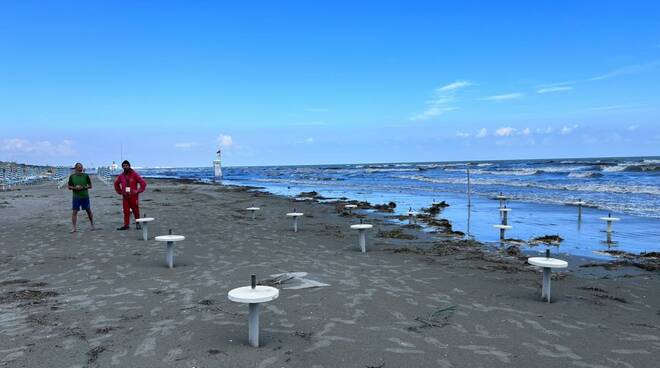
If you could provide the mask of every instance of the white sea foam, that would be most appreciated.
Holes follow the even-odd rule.
[[[470,170],[470,173],[476,175],[490,175],[513,176],[526,176],[535,175],[539,173],[539,169],[530,169],[524,168],[526,169],[508,170],[492,170],[474,169]],[[466,169],[446,169],[446,171],[451,172],[466,172]]]
[[[419,169],[414,167],[411,167],[406,169],[402,168],[368,168],[364,170],[365,172],[369,173],[390,172],[404,172],[415,171],[419,171]]]
[[[601,177],[604,175],[598,172],[572,172],[570,173],[569,173],[568,177],[575,178],[594,178]]]
[[[648,194],[660,196],[660,187],[644,185],[627,185],[611,183],[590,183],[568,184],[554,184],[524,181],[510,181],[494,179],[487,179],[475,178],[471,180],[471,184],[476,185],[486,185],[505,186],[535,188],[543,189],[586,192],[616,193],[621,194]],[[439,184],[467,184],[467,178],[429,178],[424,176],[414,175],[409,176],[398,176],[401,178]]]

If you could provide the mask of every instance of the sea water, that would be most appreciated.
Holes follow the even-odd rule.
[[[506,237],[525,240],[544,235],[560,235],[564,240],[559,251],[587,257],[601,257],[600,250],[615,249],[634,253],[660,251],[660,157],[637,157],[633,158],[607,158],[450,162],[395,163],[251,167],[228,167],[224,169],[223,184],[259,186],[272,193],[293,197],[303,191],[315,191],[325,197],[338,198],[342,197],[375,203],[396,202],[398,214],[428,206],[434,201],[445,201],[450,205],[438,216],[450,220],[455,230],[463,231],[469,236],[485,242],[498,242],[500,232],[491,225],[500,224],[499,202],[493,198],[501,193],[508,197],[509,223],[513,228],[507,232]],[[154,168],[138,170],[146,177],[188,178],[203,181],[212,181],[213,167],[194,168]],[[612,243],[606,242],[606,222],[599,219],[609,214],[622,220],[613,225]],[[578,200],[586,202],[579,221],[577,207],[569,204]],[[470,177],[470,199],[468,207],[468,170]]]

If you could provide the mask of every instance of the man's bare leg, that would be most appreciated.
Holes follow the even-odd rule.
[[[90,223],[91,227],[91,230],[95,230],[95,228],[93,218],[93,214],[90,208],[86,210]]]
[[[76,232],[77,224],[77,218],[78,210],[73,210],[72,213],[72,228],[71,233],[75,233]]]

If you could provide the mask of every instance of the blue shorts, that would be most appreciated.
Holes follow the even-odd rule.
[[[88,198],[79,198],[73,197],[72,204],[72,209],[75,211],[79,210],[82,208],[84,210],[89,210],[90,208],[90,199]]]

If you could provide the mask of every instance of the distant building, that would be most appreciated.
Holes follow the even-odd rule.
[[[216,158],[213,162],[214,172],[214,179],[218,179],[222,178],[221,156],[221,150],[219,147],[216,153]]]

